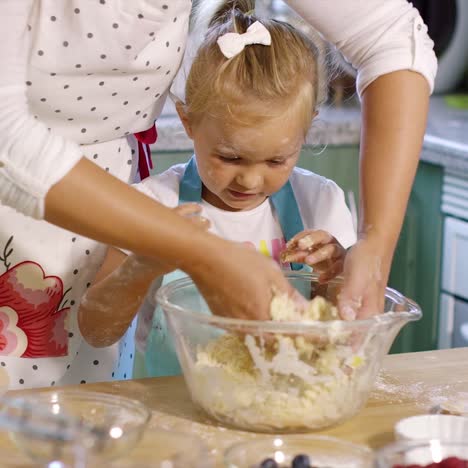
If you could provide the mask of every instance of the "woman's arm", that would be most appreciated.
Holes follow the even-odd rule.
[[[339,49],[358,72],[357,86],[362,102],[362,126],[360,156],[360,213],[358,242],[347,255],[344,268],[345,284],[339,299],[340,310],[344,318],[365,317],[382,309],[384,288],[387,282],[395,247],[400,231],[419,158],[427,117],[429,96],[434,84],[437,62],[427,30],[418,12],[405,0],[318,0],[287,0],[287,2]]]
[[[399,71],[380,77],[365,90],[362,97],[362,107],[363,123],[361,139],[360,170],[360,212],[358,242],[351,250],[345,260],[345,286],[340,297],[340,308],[350,319],[355,316],[364,317],[371,315],[382,309],[384,293],[388,278],[394,251],[400,232],[409,196],[417,167],[425,129],[429,98],[429,87],[426,80],[421,75],[408,71]]]
[[[181,269],[192,277],[215,314],[243,318],[268,318],[273,289],[295,296],[295,292],[273,261],[241,244],[227,241],[201,230],[198,226],[112,176],[86,159],[82,159],[63,179],[52,187],[46,198],[46,220],[52,223],[96,240],[128,250],[163,263],[172,269]]]
[[[357,89],[360,97],[369,85],[379,77],[396,71],[409,70],[417,72],[425,77],[432,91],[437,68],[437,61],[433,48],[433,43],[427,33],[427,28],[418,11],[406,0],[284,0],[331,43],[335,45],[345,58],[357,71]]]

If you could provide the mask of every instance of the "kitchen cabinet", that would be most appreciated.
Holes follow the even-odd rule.
[[[405,326],[394,343],[391,352],[410,352],[436,349],[438,332],[441,258],[443,216],[440,209],[443,177],[443,167],[422,162],[419,166],[410,198],[401,234],[396,249],[389,281],[389,285],[415,301],[421,306],[424,315],[420,321]]]
[[[347,201],[349,201],[348,193],[353,192],[357,204],[359,189],[359,150],[357,146],[351,145],[349,146],[328,146],[322,153],[320,148],[316,148],[308,146],[303,149],[298,165],[311,171],[333,180],[344,190]]]
[[[151,172],[153,175],[161,173],[168,169],[170,167],[174,165],[187,162],[190,158],[194,152],[180,151],[170,151],[164,152],[152,151],[153,170]]]
[[[468,256],[468,175],[460,171],[451,171],[447,170],[444,175],[444,180],[442,194],[442,211],[444,215],[443,255],[441,279],[441,291],[438,348],[444,348],[468,346],[468,284],[466,280],[468,273],[468,265],[466,260]]]

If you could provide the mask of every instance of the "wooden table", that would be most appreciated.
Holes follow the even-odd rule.
[[[399,419],[413,415],[429,412],[431,408],[447,398],[468,398],[468,348],[404,354],[387,356],[384,360],[383,367],[367,405],[357,416],[340,425],[318,433],[338,437],[352,442],[365,444],[373,448],[377,448],[393,440],[393,426]],[[258,435],[224,428],[218,425],[206,416],[192,404],[186,387],[181,377],[155,378],[130,381],[120,381],[80,385],[79,390],[105,392],[139,399],[154,411],[150,427],[160,427],[195,433],[205,441],[215,455],[219,456],[225,447],[234,442],[254,437]],[[18,395],[24,394],[24,390],[10,393]]]

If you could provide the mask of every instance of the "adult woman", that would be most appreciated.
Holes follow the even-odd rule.
[[[131,134],[149,129],[160,111],[169,86],[180,64],[187,34],[191,0],[125,2],[120,0],[3,0],[0,22],[5,39],[0,45],[3,70],[0,79],[0,250],[4,268],[0,281],[0,316],[2,320],[2,367],[8,371],[12,387],[72,383],[109,378],[107,371],[116,351],[109,348],[99,352],[81,342],[76,321],[76,306],[102,260],[105,248],[91,239],[125,248],[190,273],[217,313],[245,317],[266,317],[272,287],[291,292],[286,281],[269,260],[245,248],[214,237],[127,186],[138,165],[130,163],[137,146]],[[412,180],[421,143],[429,93],[435,73],[435,59],[421,19],[405,0],[359,0],[351,5],[345,0],[290,0],[290,4],[340,48],[360,70],[359,86],[363,104],[362,183],[363,190],[362,237],[347,259],[348,284],[341,297],[343,313],[375,313],[387,275]]]

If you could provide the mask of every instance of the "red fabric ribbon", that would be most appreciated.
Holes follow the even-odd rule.
[[[153,163],[152,161],[150,144],[154,144],[157,140],[158,135],[157,134],[156,126],[155,124],[147,130],[135,133],[134,135],[138,142],[138,164],[141,181],[142,180],[150,176],[150,169],[153,169]]]

